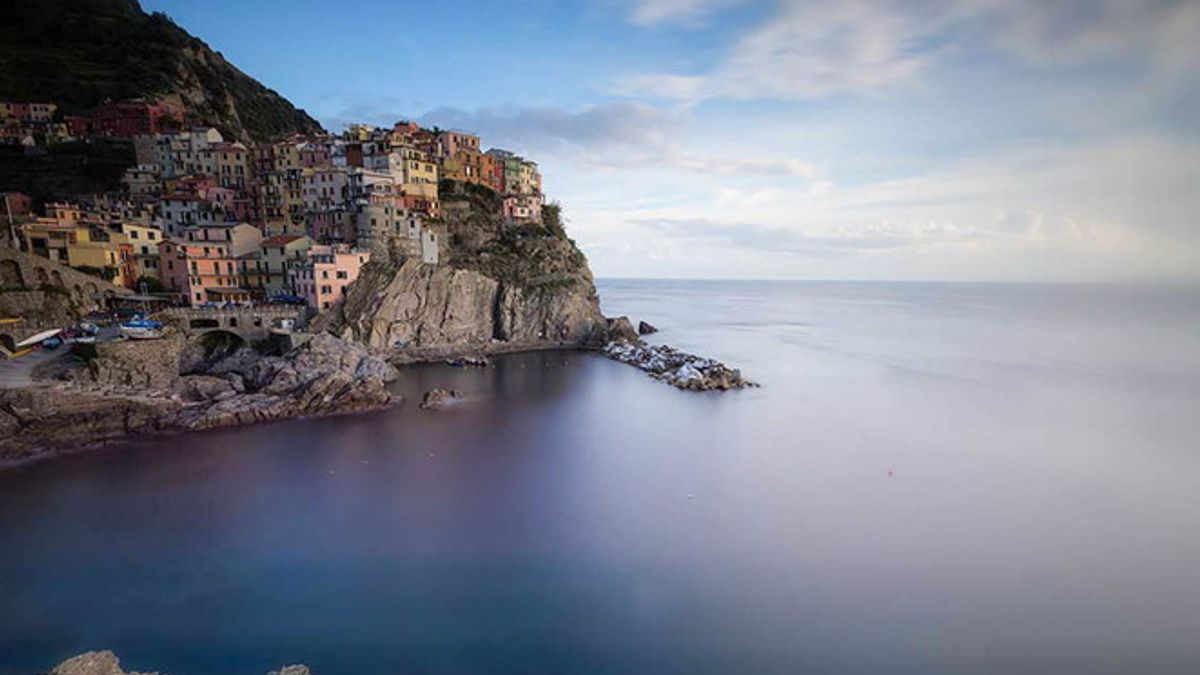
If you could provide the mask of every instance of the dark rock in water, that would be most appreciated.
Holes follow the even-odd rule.
[[[637,331],[639,335],[645,335],[652,334],[658,332],[658,329],[654,326],[644,321],[639,321]]]
[[[112,651],[105,651],[89,652],[67,659],[50,671],[49,675],[157,675],[132,672],[127,673],[121,669],[119,660]],[[290,665],[270,672],[266,675],[311,675],[309,668],[303,665]]]
[[[447,359],[446,364],[457,367],[487,367],[491,366],[490,360],[483,354],[471,356],[460,356],[455,358]]]
[[[93,651],[79,655],[62,662],[51,671],[49,675],[127,675],[120,667],[119,660],[112,651]]]
[[[311,675],[310,669],[304,665],[290,665],[284,667],[279,670],[270,672],[266,675]]]
[[[627,342],[636,342],[639,340],[638,335],[629,318],[624,316],[607,319],[607,324],[608,338],[610,342],[626,341]]]
[[[439,388],[435,388],[426,392],[419,407],[422,409],[431,410],[442,409],[461,401],[463,397],[461,393],[455,390],[448,390]]]
[[[739,370],[730,368],[715,360],[686,353],[668,346],[650,346],[639,340],[610,342],[602,351],[609,357],[648,372],[654,378],[668,383],[678,388],[697,391],[741,389],[758,385],[743,378]]]

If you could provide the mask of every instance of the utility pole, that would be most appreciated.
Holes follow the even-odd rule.
[[[20,251],[21,249],[19,241],[18,242],[11,206],[11,195],[5,195],[4,198],[5,210],[9,228],[9,235],[11,239],[11,245],[14,250]]]

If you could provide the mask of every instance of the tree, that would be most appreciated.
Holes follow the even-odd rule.
[[[138,292],[142,292],[150,294],[166,293],[166,289],[158,278],[143,275],[138,277],[135,282],[134,287]]]

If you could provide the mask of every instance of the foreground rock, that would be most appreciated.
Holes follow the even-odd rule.
[[[652,377],[681,389],[698,391],[717,390],[731,390],[759,386],[743,378],[739,370],[730,368],[715,360],[686,353],[668,346],[651,346],[639,341],[615,341],[607,345],[602,351],[609,357],[648,372]]]
[[[101,352],[99,357],[63,375],[65,380],[17,389],[0,390],[0,463],[18,462],[60,450],[78,449],[132,435],[231,426],[302,416],[321,416],[377,410],[391,405],[393,398],[385,386],[399,375],[395,368],[363,347],[323,333],[281,356],[262,356],[247,348],[229,355],[199,373],[180,375],[180,365],[171,359],[181,357],[180,339],[123,343]]]
[[[658,332],[658,328],[644,321],[639,321],[637,331],[639,335],[646,335],[656,333]]]
[[[50,671],[49,675],[142,675],[134,671],[127,672],[121,669],[119,660],[112,651],[93,651],[76,656],[64,661]],[[311,675],[307,666],[301,665],[289,665],[276,671],[272,671],[267,675]]]
[[[426,392],[419,407],[426,410],[437,410],[449,407],[462,401],[463,397],[461,393],[455,390],[448,390],[439,388],[435,388]]]
[[[192,386],[192,391],[213,392],[213,398],[185,408],[172,421],[183,429],[196,429],[247,424],[262,421],[302,416],[316,416],[381,409],[391,403],[392,396],[385,386],[399,374],[394,367],[361,347],[321,333],[285,356],[249,358],[243,353],[237,353],[216,364],[210,372],[223,378],[228,386],[215,382],[212,375],[207,376],[203,387]]]

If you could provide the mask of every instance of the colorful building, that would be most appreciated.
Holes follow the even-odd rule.
[[[268,294],[287,293],[296,293],[292,287],[289,271],[291,267],[307,261],[309,251],[314,245],[313,239],[299,234],[266,238],[261,242],[259,260],[262,264],[258,271],[265,281],[264,286]]]
[[[358,250],[343,244],[331,246],[317,245],[310,249],[306,260],[293,266],[289,270],[292,285],[297,295],[304,297],[310,306],[322,311],[327,310],[342,300],[345,296],[346,288],[357,279],[362,267],[370,260],[370,252]]]
[[[109,102],[96,107],[90,112],[90,126],[93,134],[121,138],[131,138],[138,135],[163,133],[178,124],[177,119],[173,110],[163,105],[138,99],[122,101]]]

